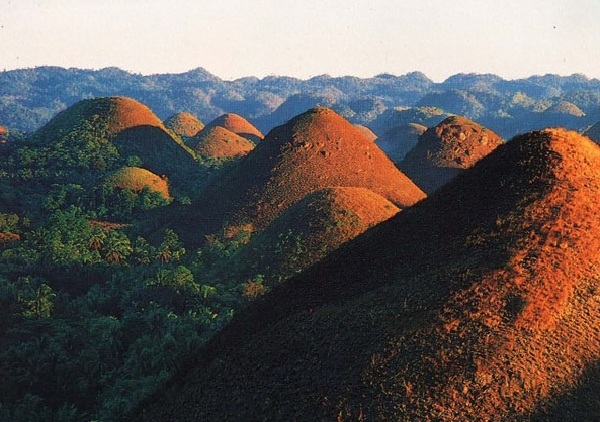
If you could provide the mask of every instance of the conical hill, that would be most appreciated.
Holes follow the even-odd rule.
[[[189,183],[190,175],[197,171],[192,152],[169,133],[159,118],[145,105],[133,99],[125,97],[104,97],[80,101],[57,115],[33,135],[33,140],[42,143],[51,143],[63,136],[75,131],[82,131],[112,141],[123,160],[136,156],[136,161],[141,162],[141,166],[158,175],[166,175],[176,184],[183,186]]]
[[[177,135],[183,138],[190,138],[195,136],[204,128],[204,124],[195,116],[188,112],[180,112],[171,116],[164,121],[165,127]]]
[[[160,193],[164,199],[170,199],[169,189],[167,181],[163,179],[151,172],[145,169],[136,167],[131,167],[127,166],[120,169],[108,176],[106,182],[112,186],[122,189],[129,189],[138,192],[147,187],[152,192]]]
[[[44,126],[37,131],[34,136],[42,139],[53,138],[62,134],[68,133],[85,123],[97,126],[101,125],[107,136],[112,137],[127,129],[142,126],[151,126],[164,129],[162,121],[145,105],[131,98],[125,97],[100,97],[80,101],[59,113]]]
[[[332,110],[324,108],[314,108],[274,129],[231,171],[227,172],[205,192],[193,219],[193,225],[199,227],[212,222],[212,226],[204,230],[219,230],[223,222],[235,223],[252,223],[257,230],[261,230],[285,210],[315,190],[333,186],[362,187],[377,193],[401,208],[410,206],[426,196],[413,182],[400,172],[381,150],[350,123]]]
[[[138,420],[386,420],[487,420],[520,421],[534,420],[532,415],[543,415],[543,420],[593,420],[597,417],[598,392],[577,387],[598,385],[588,378],[600,360],[600,222],[597,201],[600,191],[600,147],[574,132],[548,130],[524,134],[503,145],[426,200],[365,232],[301,275],[280,286],[236,318],[215,338],[173,384],[138,413]],[[575,410],[567,406],[576,402],[582,405]]]
[[[314,191],[285,211],[264,230],[253,237],[248,244],[244,245],[231,260],[239,264],[234,268],[228,268],[234,271],[226,276],[230,279],[249,279],[261,274],[266,285],[270,287],[283,281],[309,267],[320,260],[346,242],[354,238],[371,227],[394,216],[400,209],[381,196],[367,189],[358,187],[331,187]]]
[[[220,116],[206,125],[206,128],[211,128],[217,126],[219,126],[250,140],[256,143],[260,142],[265,136],[253,125],[245,118],[235,113],[227,113]]]
[[[205,157],[211,159],[227,159],[239,157],[244,155],[256,147],[252,142],[245,138],[220,126],[212,126],[204,129],[194,137],[188,141],[189,144],[199,157]]]
[[[478,161],[502,143],[502,139],[492,131],[464,117],[458,116],[450,116],[436,126],[425,131],[420,137],[416,145],[410,150],[399,164],[400,168],[420,187],[427,193],[431,193],[465,169],[471,167]]]

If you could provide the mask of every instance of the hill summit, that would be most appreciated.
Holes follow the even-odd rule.
[[[265,136],[253,125],[245,118],[235,113],[225,113],[206,125],[207,129],[217,126],[219,126],[250,140],[256,143],[261,141]]]
[[[399,167],[427,193],[431,193],[452,178],[461,171],[470,167],[502,143],[502,139],[493,132],[462,116],[450,116],[436,126],[425,131],[420,137],[418,142],[406,155],[404,159],[400,162]]]
[[[256,147],[251,141],[221,126],[211,126],[204,129],[187,142],[189,143],[198,156],[216,159],[225,159],[238,157],[246,154]]]
[[[195,116],[188,112],[180,112],[171,116],[164,121],[164,125],[174,133],[179,136],[186,138],[190,138],[196,135],[201,130],[204,128],[204,124]]]
[[[377,193],[401,208],[409,207],[426,196],[410,179],[400,172],[382,151],[349,122],[332,110],[324,108],[314,108],[298,116],[287,123],[272,130],[238,165],[215,182],[202,197],[201,209],[194,218],[206,222],[207,216],[213,216],[211,230],[220,230],[219,224],[227,220],[231,223],[252,223],[257,230],[261,230],[285,210],[315,190],[330,187],[362,187]]]
[[[584,387],[594,380],[587,378],[600,360],[600,284],[600,221],[597,217],[597,199],[600,192],[600,147],[573,131],[546,130],[525,134],[500,147],[424,201],[367,231],[309,270],[286,283],[233,320],[207,347],[176,383],[177,387],[162,393],[138,415],[138,420],[273,420],[510,420],[590,420],[597,416],[597,391]]]

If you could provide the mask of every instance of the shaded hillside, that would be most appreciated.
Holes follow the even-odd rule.
[[[174,384],[137,413],[137,420],[348,420],[492,420],[521,421],[546,412],[546,420],[592,420],[597,416],[598,394],[585,388],[600,358],[600,304],[598,298],[600,227],[595,203],[600,191],[600,148],[573,132],[549,130],[527,134],[508,142],[425,201],[366,232],[315,267],[278,288],[262,302],[242,313],[220,333]],[[572,394],[580,394],[582,406],[574,419],[559,401]]]
[[[600,122],[598,122],[586,130],[584,134],[597,143],[600,143]]]
[[[393,162],[398,163],[403,160],[405,156],[417,143],[419,138],[427,129],[427,127],[423,125],[415,123],[410,123],[391,128],[377,138],[376,143],[390,158]]]
[[[194,137],[189,140],[188,143],[199,157],[206,159],[229,159],[238,157],[246,154],[256,146],[250,140],[220,126],[207,126]]]
[[[226,113],[206,125],[206,129],[209,129],[218,126],[222,127],[238,135],[248,139],[256,143],[260,142],[265,137],[258,129],[242,116],[232,113]]]
[[[117,148],[120,159],[124,161],[134,159],[137,165],[160,175],[167,175],[179,188],[185,188],[191,175],[197,170],[193,155],[190,150],[168,133],[161,120],[146,106],[131,98],[119,97],[108,97],[81,101],[60,113],[33,135],[32,141],[40,145],[51,145],[63,137],[78,132],[89,132],[90,136],[107,138]]]
[[[180,227],[180,235],[190,241],[198,241],[204,234],[219,231],[223,223],[238,224],[251,223],[257,231],[265,227],[286,209],[313,191],[332,186],[364,187],[386,198],[400,208],[408,207],[425,196],[405,175],[401,173],[380,149],[349,122],[331,110],[324,108],[315,108],[304,113],[287,123],[274,129],[234,168],[212,184],[203,195],[186,228]],[[191,233],[189,227],[198,228],[197,234]]]
[[[177,135],[183,138],[190,138],[196,135],[199,131],[203,129],[204,125],[197,117],[190,113],[186,112],[180,112],[171,116],[164,121],[165,127]]]
[[[217,275],[223,279],[250,279],[262,276],[266,285],[271,287],[311,266],[346,242],[354,238],[369,228],[395,215],[400,209],[381,196],[365,188],[351,187],[331,187],[312,192],[299,202],[291,206],[261,232],[257,234],[231,258],[231,264],[224,269],[224,274]]]
[[[464,117],[458,116],[451,116],[446,119],[436,126],[427,130],[421,135],[417,144],[410,150],[398,165],[424,192],[430,193],[434,191],[464,170],[472,166],[502,143],[502,139],[493,132]]]

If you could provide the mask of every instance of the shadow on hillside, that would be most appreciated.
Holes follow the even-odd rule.
[[[595,364],[588,366],[577,387],[557,396],[544,410],[540,411],[532,416],[531,421],[539,422],[589,421],[600,420],[600,362],[596,362]]]

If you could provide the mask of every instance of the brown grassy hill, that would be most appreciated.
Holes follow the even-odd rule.
[[[419,188],[395,167],[385,154],[350,123],[332,110],[324,108],[314,108],[296,117],[286,124],[276,128],[231,171],[227,172],[208,189],[188,222],[190,226],[181,229],[180,235],[193,242],[192,235],[199,239],[203,233],[211,233],[220,229],[223,222],[228,221],[233,224],[242,223],[252,223],[256,230],[261,230],[288,208],[315,190],[333,186],[364,187],[384,197],[400,208],[408,207],[426,196]],[[197,233],[191,232],[190,227],[197,228]]]
[[[597,200],[600,190],[600,147],[574,132],[548,130],[525,134],[500,147],[424,201],[367,231],[297,278],[288,281],[241,314],[214,339],[181,378],[138,413],[138,420],[432,420],[446,421],[469,420],[521,421],[534,420],[595,420],[600,402],[594,388],[600,354],[600,223]]]
[[[196,136],[189,140],[188,143],[199,157],[223,159],[239,157],[246,154],[256,146],[246,138],[245,138],[220,126],[214,126],[208,127],[199,132]]]
[[[430,193],[434,191],[465,169],[472,167],[475,163],[488,154],[502,143],[502,139],[493,132],[464,117],[458,116],[450,116],[436,126],[425,131],[421,136],[417,144],[408,152],[403,160],[399,163],[399,167],[425,192]]]
[[[370,129],[364,125],[356,124],[354,126],[361,131],[362,134],[368,139],[372,141],[374,141],[377,139],[377,135]]]
[[[354,238],[372,226],[390,218],[398,212],[399,208],[383,197],[367,189],[358,187],[331,187],[312,192],[299,202],[293,205],[261,232],[256,235],[233,256],[231,260],[236,266],[231,264],[229,277],[241,279],[259,275],[264,276],[266,285],[270,287],[311,266],[346,242]]]
[[[207,128],[218,126],[220,126],[245,138],[249,139],[255,143],[260,142],[265,136],[253,125],[247,120],[238,114],[232,113],[226,113],[217,118],[206,125]]]
[[[63,133],[68,133],[83,123],[88,122],[96,125],[103,124],[109,137],[113,137],[124,130],[140,126],[151,126],[165,129],[161,120],[145,105],[131,98],[125,97],[102,97],[80,101],[59,113],[44,126],[35,133],[35,138],[53,138]]]
[[[189,138],[193,137],[204,128],[204,125],[197,117],[190,113],[186,112],[180,112],[171,116],[164,121],[165,127],[177,135],[184,138]]]
[[[36,132],[33,138],[39,142],[52,142],[60,136],[88,126],[95,130],[104,131],[103,135],[112,140],[123,158],[134,156],[140,157],[143,167],[158,175],[167,175],[177,186],[184,186],[189,182],[190,176],[197,169],[192,151],[172,136],[164,126],[161,120],[145,105],[133,99],[124,97],[104,97],[80,101],[57,115],[47,124]]]
[[[129,189],[135,191],[142,191],[146,186],[153,192],[158,192],[166,199],[170,199],[169,189],[167,181],[153,173],[145,169],[136,167],[124,167],[107,177],[107,182],[113,186],[123,189]]]
[[[402,161],[406,155],[417,143],[419,138],[427,129],[427,127],[423,125],[415,123],[409,123],[391,128],[377,138],[376,143],[390,158],[393,162],[398,163]]]

